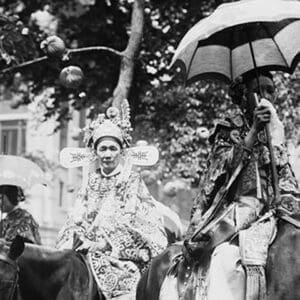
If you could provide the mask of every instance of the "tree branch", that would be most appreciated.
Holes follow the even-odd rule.
[[[106,51],[121,57],[124,56],[124,51],[119,51],[109,47],[103,46],[92,46],[90,47],[86,47],[75,49],[67,49],[66,56],[70,55],[71,54],[75,54],[84,52],[97,51]],[[4,74],[10,72],[15,71],[28,66],[48,60],[48,56],[42,56],[44,57],[37,58],[11,67],[0,70],[0,74]]]
[[[92,46],[90,47],[86,47],[75,49],[68,49],[67,54],[79,53],[83,52],[96,51],[104,51],[111,52],[111,53],[122,57],[124,55],[124,51],[119,51],[109,47],[103,46]]]
[[[131,18],[131,32],[129,40],[126,48],[124,51],[121,61],[120,71],[118,83],[113,93],[113,106],[120,108],[123,100],[128,98],[128,95],[132,84],[134,69],[135,59],[138,53],[139,47],[142,40],[143,35],[144,19],[144,8],[145,0],[135,0],[133,7]]]
[[[39,63],[48,59],[47,55],[42,57],[38,58],[28,61],[25,62],[11,67],[0,70],[0,74],[4,74],[10,72],[21,69],[21,68],[38,63]]]

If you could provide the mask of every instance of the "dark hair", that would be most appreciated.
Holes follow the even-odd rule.
[[[259,77],[264,76],[262,77],[267,77],[273,81],[273,76],[269,71],[263,70],[259,70],[257,73],[253,70],[246,73],[242,76],[244,84],[245,83],[254,80],[257,76]]]
[[[245,94],[246,84],[254,80],[258,77],[258,78],[262,76],[265,77],[269,78],[273,83],[273,78],[272,74],[268,71],[264,70],[259,70],[257,73],[252,70],[235,79],[235,81],[231,83],[230,87],[229,88],[229,95],[231,98],[233,103],[240,105]]]
[[[22,190],[20,187],[13,185],[1,185],[0,188],[0,193],[5,194],[8,198],[11,203],[11,204],[16,205],[21,201],[24,200],[24,195]]]
[[[96,150],[98,145],[100,142],[101,141],[107,138],[108,138],[118,143],[121,149],[123,148],[123,146],[121,142],[121,141],[116,138],[112,136],[104,136],[106,137],[102,137],[96,140],[96,142],[94,144],[94,150]]]

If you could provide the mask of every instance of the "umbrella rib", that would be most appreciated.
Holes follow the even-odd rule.
[[[284,61],[287,66],[289,67],[289,65],[279,46],[272,35],[271,34],[269,30],[266,25],[263,22],[261,23],[262,27],[270,37],[273,41],[277,49]]]

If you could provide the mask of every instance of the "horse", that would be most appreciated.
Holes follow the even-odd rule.
[[[293,225],[283,220],[278,220],[278,231],[275,239],[270,246],[266,268],[267,290],[267,300],[296,300],[300,299],[300,257],[299,253],[300,249],[300,230]],[[173,259],[182,252],[182,244],[177,243],[170,246],[161,254],[152,260],[150,266],[140,279],[137,289],[137,300],[159,300],[160,289],[170,267],[173,263]],[[179,264],[177,271],[177,281],[180,286],[183,282],[184,278],[188,271],[188,267],[183,264]],[[188,297],[184,299],[193,300],[192,296]],[[209,259],[205,256],[204,260]],[[206,262],[199,263],[208,263]]]
[[[72,250],[58,250],[54,248],[45,247],[28,243],[24,243],[24,238],[17,236],[13,242],[9,243],[0,239],[0,300],[30,300],[34,299],[45,300],[105,300],[104,296],[99,290],[84,255],[79,252]],[[168,222],[164,221],[164,227],[169,245],[180,238],[180,225],[169,212],[163,216]]]
[[[85,260],[84,255],[72,250],[58,250],[41,246],[25,243],[21,237],[18,236],[10,243],[1,240],[0,245],[0,300],[33,300],[33,299],[46,300],[105,300],[104,296],[98,290],[97,285]]]

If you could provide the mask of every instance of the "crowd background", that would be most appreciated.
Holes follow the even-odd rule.
[[[225,84],[213,82],[200,82],[184,87],[182,78],[176,76],[178,70],[170,70],[169,65],[176,46],[187,30],[202,18],[208,15],[221,3],[231,1],[205,0],[146,0],[144,10],[145,22],[143,36],[135,62],[133,80],[128,99],[131,106],[134,131],[134,144],[140,139],[156,145],[160,152],[160,162],[154,167],[140,171],[153,195],[179,213],[184,222],[188,222],[192,200],[199,186],[209,148],[207,140],[209,130],[213,128],[215,119],[222,118],[234,108],[230,101]],[[27,204],[42,224],[42,239],[47,243],[51,243],[70,206],[80,185],[81,176],[80,169],[66,170],[59,166],[59,151],[66,146],[83,146],[81,128],[92,118],[107,107],[117,83],[120,70],[120,61],[111,52],[93,52],[73,54],[69,60],[56,60],[51,58],[42,63],[36,63],[1,74],[0,98],[1,152],[7,154],[23,155],[39,164],[47,173],[54,185],[47,190],[37,188],[29,193]],[[68,49],[74,49],[91,46],[106,46],[120,51],[125,48],[132,30],[130,22],[133,0],[38,0],[34,1],[2,0],[0,4],[1,22],[0,66],[2,70],[29,61],[36,60],[44,54],[39,44],[47,37],[55,35],[62,38]],[[300,134],[300,67],[292,76],[279,73],[274,76],[279,95],[276,104],[281,119],[284,123],[294,171],[300,180],[299,154]],[[59,80],[60,69],[69,65],[79,66],[85,75],[82,84],[74,89],[64,87]]]

